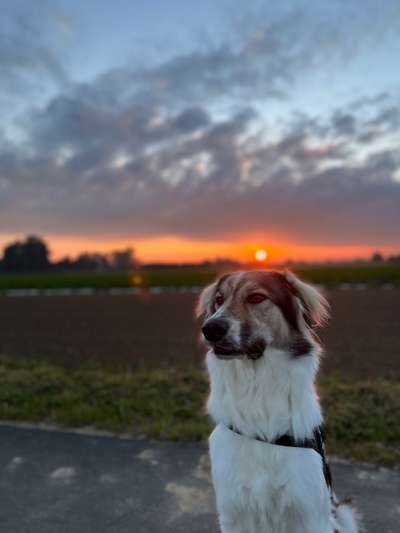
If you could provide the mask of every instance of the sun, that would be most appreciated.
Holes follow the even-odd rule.
[[[255,252],[254,256],[257,262],[263,262],[267,260],[268,256],[268,254],[266,250],[264,249],[259,249]]]

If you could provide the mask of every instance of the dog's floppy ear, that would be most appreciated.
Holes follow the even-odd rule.
[[[212,315],[213,302],[216,289],[217,285],[217,282],[215,282],[210,285],[204,288],[199,297],[195,310],[195,314],[197,318],[198,318],[204,315]]]
[[[289,271],[285,271],[283,274],[287,281],[289,287],[293,294],[299,298],[303,308],[303,315],[306,322],[310,327],[320,326],[326,323],[329,317],[329,303],[320,291],[315,287],[300,280],[296,275]]]

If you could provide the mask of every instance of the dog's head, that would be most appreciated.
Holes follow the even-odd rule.
[[[264,271],[249,271],[226,274],[204,289],[200,296],[197,307],[197,316],[203,316],[202,334],[217,357],[223,359],[242,358],[259,359],[268,347],[272,347],[287,350],[298,356],[309,354],[312,347],[312,331],[315,326],[321,325],[328,316],[328,302],[316,288],[301,281],[292,272]]]

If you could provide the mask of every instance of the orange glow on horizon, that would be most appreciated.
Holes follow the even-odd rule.
[[[143,263],[193,263],[220,258],[227,258],[246,263],[254,262],[256,255],[260,254],[258,261],[261,263],[267,259],[270,264],[282,263],[288,260],[316,262],[350,260],[358,258],[369,258],[377,249],[385,255],[399,254],[399,247],[372,245],[355,245],[339,246],[314,245],[307,243],[297,243],[281,240],[277,241],[272,238],[266,238],[264,243],[259,240],[215,241],[182,239],[174,236],[142,239],[117,239],[96,237],[90,238],[60,235],[48,235],[44,238],[50,247],[52,260],[58,260],[66,256],[75,257],[82,252],[96,252],[107,253],[113,250],[129,247],[134,248],[138,260]],[[0,253],[6,244],[25,237],[20,234],[2,234],[0,238]],[[267,254],[266,258],[261,260],[261,250]]]

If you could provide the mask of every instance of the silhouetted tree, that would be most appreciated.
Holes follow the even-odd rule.
[[[138,262],[135,257],[135,253],[133,248],[129,248],[113,251],[109,254],[83,252],[75,259],[65,257],[59,261],[51,263],[49,260],[49,250],[45,241],[39,237],[35,236],[29,236],[24,240],[11,243],[5,247],[3,259],[0,262],[0,272],[7,272],[19,273],[30,272],[39,272],[49,270],[53,272],[84,271],[94,271],[101,272],[114,270],[119,271],[128,271],[138,267]]]
[[[98,253],[81,253],[73,263],[76,270],[85,271],[95,271],[99,272],[108,270],[110,267],[109,261],[105,255]]]
[[[134,250],[131,248],[127,248],[124,250],[116,250],[111,253],[111,263],[114,270],[119,271],[128,271],[134,269],[137,265],[137,260],[135,259]]]
[[[383,255],[379,252],[374,252],[371,258],[372,263],[373,262],[376,263],[380,262],[379,263],[384,261]]]
[[[395,264],[400,264],[400,254],[398,255],[392,255],[388,257],[388,262]]]
[[[2,267],[5,272],[39,272],[49,268],[49,252],[47,244],[41,238],[34,236],[28,236],[25,241],[17,241],[5,247],[3,256]]]

